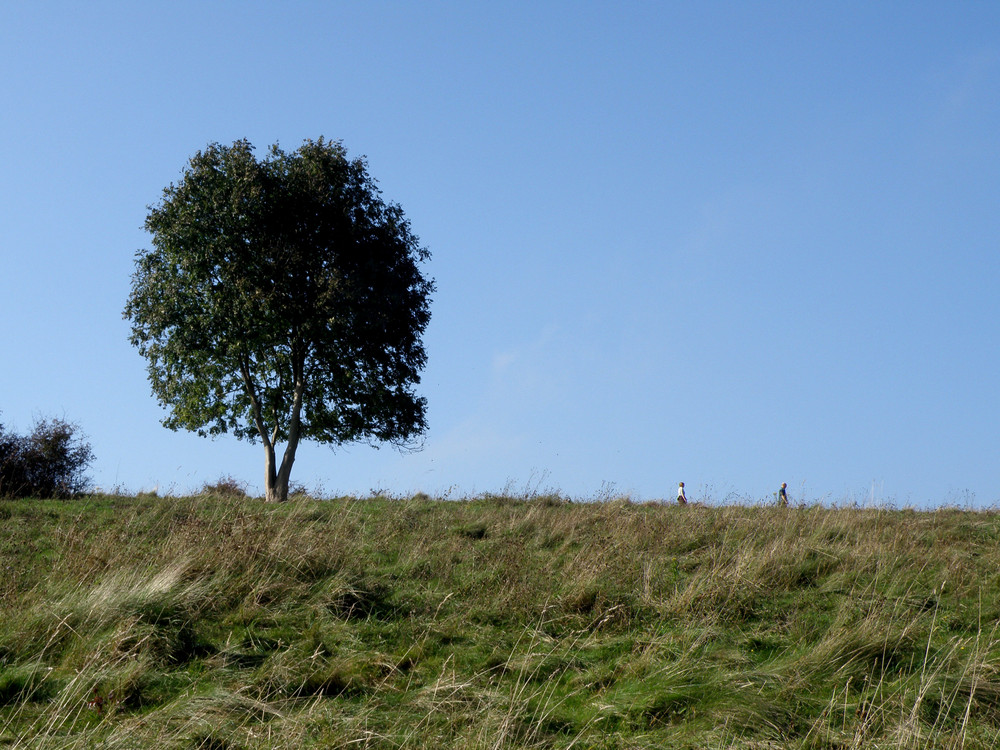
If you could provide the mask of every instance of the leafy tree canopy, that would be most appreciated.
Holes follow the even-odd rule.
[[[419,265],[429,258],[399,206],[383,200],[363,158],[348,159],[342,143],[319,138],[288,154],[275,144],[261,160],[246,140],[227,146],[212,144],[192,157],[179,183],[168,186],[159,205],[151,207],[144,226],[152,236],[152,250],[139,252],[124,315],[132,324],[130,341],[147,360],[153,394],[169,412],[163,424],[208,435],[227,433],[265,444],[268,499],[284,499],[296,447],[302,438],[336,445],[359,440],[407,446],[426,429],[426,400],[413,392],[426,358],[421,336],[428,323],[433,282],[423,277]],[[281,467],[274,465],[274,445],[287,443]]]

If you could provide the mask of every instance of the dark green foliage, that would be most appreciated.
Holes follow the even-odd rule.
[[[85,473],[93,459],[92,448],[80,434],[77,426],[60,419],[43,419],[35,424],[31,434],[22,436],[8,431],[0,423],[0,497],[67,498],[86,490],[90,483]]]
[[[425,400],[413,393],[426,358],[421,336],[427,324],[433,283],[422,276],[419,265],[429,258],[398,205],[384,202],[363,158],[349,160],[341,143],[319,138],[288,154],[274,145],[265,159],[258,160],[247,140],[228,146],[212,144],[192,158],[180,182],[165,189],[161,203],[151,208],[146,223],[154,249],[139,253],[124,316],[132,323],[131,341],[147,360],[153,395],[170,411],[163,424],[213,435],[230,432],[239,438],[263,442],[268,456],[267,483],[269,500],[287,498],[288,476],[299,439],[335,444],[364,440],[406,446],[425,429]],[[272,450],[277,442],[288,443],[281,468],[277,469]]]
[[[24,437],[8,432],[0,424],[0,496],[9,497],[16,497],[24,493],[30,485],[28,474],[28,463],[25,456],[27,449],[27,442]]]

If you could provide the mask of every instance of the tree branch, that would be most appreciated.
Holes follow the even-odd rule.
[[[265,447],[269,448],[273,447],[274,439],[269,440],[263,419],[260,404],[249,369],[249,363],[246,357],[240,357],[240,372],[243,380],[246,393],[251,402],[253,411],[254,421]]]

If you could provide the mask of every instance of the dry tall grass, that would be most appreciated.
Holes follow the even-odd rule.
[[[0,745],[22,748],[277,748],[292,747],[449,748],[991,748],[1000,745],[1000,550],[1000,518],[992,512],[636,505],[627,500],[570,504],[555,496],[531,500],[490,497],[458,502],[425,498],[300,500],[281,506],[208,495],[196,498],[96,498],[68,503],[6,502],[0,508],[6,532],[0,555]]]

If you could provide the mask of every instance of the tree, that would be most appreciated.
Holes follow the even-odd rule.
[[[85,491],[89,486],[89,480],[84,473],[94,457],[91,447],[78,433],[78,426],[59,419],[37,421],[31,434],[24,436],[7,431],[0,423],[0,497],[67,498]]]
[[[249,141],[210,145],[191,159],[179,183],[165,188],[161,203],[150,208],[144,228],[152,235],[152,250],[139,252],[124,315],[132,324],[130,341],[147,360],[152,393],[169,412],[163,425],[210,435],[228,434],[264,445],[266,497],[270,501],[287,500],[290,473],[300,439],[336,445],[360,440],[409,447],[426,428],[426,400],[413,392],[427,357],[420,338],[428,323],[433,282],[422,276],[419,264],[429,258],[398,205],[385,202],[362,157],[349,160],[342,143],[319,138],[288,154],[274,144],[265,159],[258,160]],[[280,467],[276,462],[275,446],[286,444]]]

